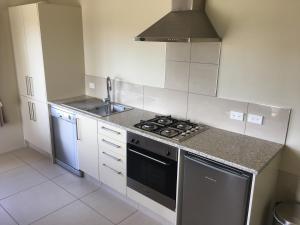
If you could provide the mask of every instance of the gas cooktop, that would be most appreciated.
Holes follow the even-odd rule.
[[[157,116],[154,118],[146,121],[142,121],[134,126],[145,131],[146,131],[157,134],[164,137],[173,139],[177,141],[183,141],[187,139],[208,129],[209,127],[205,125],[192,123],[188,120],[181,120],[175,119],[170,116]]]

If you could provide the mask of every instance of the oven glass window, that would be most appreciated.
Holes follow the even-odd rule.
[[[151,152],[131,146],[129,146],[127,153],[127,176],[136,181],[157,191],[175,200],[176,200],[176,193],[177,171],[177,162],[174,161],[155,154]]]

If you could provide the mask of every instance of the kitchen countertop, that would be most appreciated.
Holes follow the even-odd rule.
[[[129,111],[115,114],[105,117],[94,115],[62,105],[63,103],[75,100],[88,99],[88,95],[75,98],[55,101],[50,101],[49,104],[67,108],[70,110],[78,112],[96,118],[101,121],[123,128],[130,132],[133,132],[170,145],[177,147],[181,149],[219,162],[254,174],[260,173],[265,166],[282,150],[283,145],[264,140],[211,127],[211,128],[204,132],[196,135],[182,142],[180,142],[147,132],[134,127],[134,124],[140,123],[140,120],[147,120],[152,118],[157,114],[155,113],[135,108]]]

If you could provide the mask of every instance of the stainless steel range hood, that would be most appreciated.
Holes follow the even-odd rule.
[[[147,29],[135,38],[136,41],[142,41],[165,42],[204,42],[208,41],[213,42],[220,42],[221,40],[205,12],[205,0],[172,0],[172,11],[165,16],[153,25]]]

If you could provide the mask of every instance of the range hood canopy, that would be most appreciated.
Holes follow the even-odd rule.
[[[165,42],[207,42],[205,41],[214,42],[220,42],[221,40],[205,12],[205,0],[172,0],[172,11],[166,15],[161,19],[143,32],[134,39],[137,41],[142,41]]]

